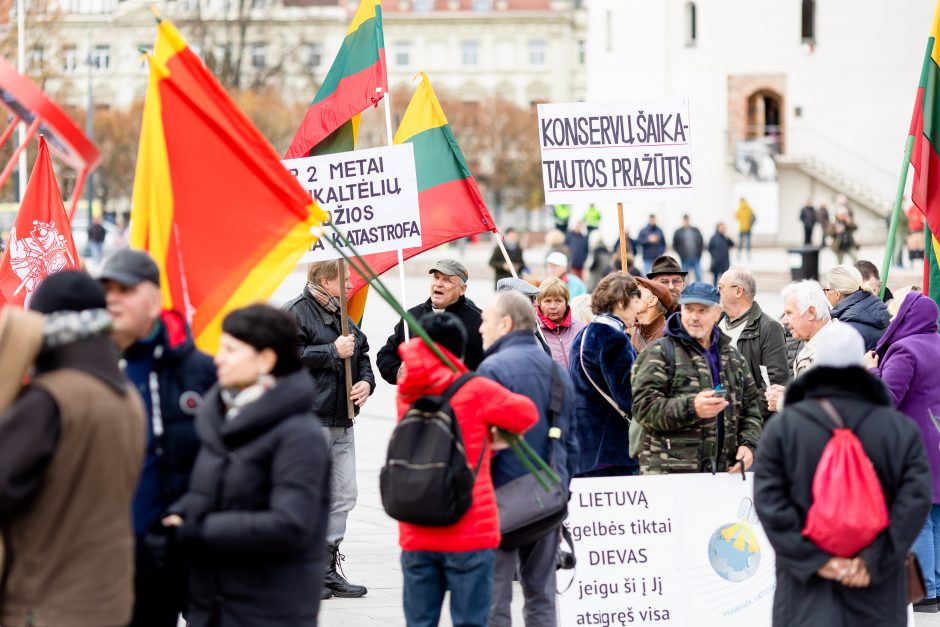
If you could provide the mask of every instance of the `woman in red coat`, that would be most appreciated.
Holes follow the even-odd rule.
[[[498,512],[490,472],[490,454],[485,454],[473,488],[471,508],[454,525],[433,527],[399,523],[402,568],[404,579],[404,611],[408,627],[437,625],[445,592],[451,591],[451,616],[454,624],[485,627],[488,619],[492,586],[494,551],[500,541]],[[538,420],[537,408],[529,398],[510,392],[499,384],[483,377],[474,377],[460,388],[451,399],[450,404],[461,430],[467,459],[474,466],[494,426],[515,433],[524,432]],[[455,355],[463,355],[467,332],[456,315],[445,313],[422,316],[421,324],[458,368],[459,372],[452,371],[419,339],[413,339],[398,348],[405,367],[398,389],[398,412],[401,417],[418,398],[428,395],[439,395],[456,379],[467,370]]]

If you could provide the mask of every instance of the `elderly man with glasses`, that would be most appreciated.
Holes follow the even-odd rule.
[[[673,257],[666,255],[662,255],[654,260],[652,264],[651,270],[647,273],[646,277],[666,287],[672,295],[673,299],[673,303],[677,303],[680,295],[686,284],[686,277],[688,273],[684,271],[678,261]],[[669,312],[670,314],[678,309],[678,305],[674,305]]]
[[[748,269],[734,267],[722,274],[718,285],[721,307],[724,314],[718,325],[722,332],[730,337],[733,345],[740,351],[748,365],[760,393],[759,405],[762,417],[766,420],[772,413],[764,396],[765,390],[772,385],[786,386],[791,378],[787,359],[785,335],[782,325],[764,312],[755,301],[757,287],[755,277]]]

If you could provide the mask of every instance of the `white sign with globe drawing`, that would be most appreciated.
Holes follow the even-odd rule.
[[[568,521],[574,540],[577,564],[571,581],[571,571],[559,571],[559,589],[571,584],[560,598],[562,626],[588,625],[615,626],[638,625],[670,625],[688,627],[770,627],[774,587],[774,553],[758,521],[752,502],[753,474],[743,482],[740,475],[684,474],[680,475],[579,479],[573,480]]]

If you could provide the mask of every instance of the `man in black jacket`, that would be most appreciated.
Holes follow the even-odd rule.
[[[672,244],[673,249],[680,258],[683,271],[695,273],[695,281],[702,281],[703,277],[700,263],[704,248],[703,236],[698,228],[691,225],[689,215],[685,214],[682,218],[682,226],[674,234]]]
[[[790,368],[787,354],[785,333],[781,324],[763,311],[755,301],[757,287],[755,278],[749,270],[735,266],[721,276],[718,286],[724,315],[719,324],[721,331],[730,337],[734,346],[741,352],[749,366],[753,378],[760,392],[759,397],[760,412],[765,421],[771,414],[764,393],[769,385],[787,386],[790,379]]]
[[[904,561],[926,518],[932,499],[930,468],[921,435],[914,421],[893,409],[891,399],[883,383],[863,368],[864,345],[861,336],[848,325],[834,324],[821,331],[815,364],[787,388],[785,409],[766,426],[755,468],[755,503],[760,521],[776,554],[776,587],[772,620],[775,626],[797,627],[825,625],[906,625],[907,582]],[[814,476],[834,426],[819,400],[827,399],[859,440],[878,477],[888,511],[889,525],[852,558],[834,557],[803,535],[808,511],[814,500]]]
[[[188,323],[178,311],[163,311],[159,268],[148,253],[123,248],[104,260],[99,278],[106,293],[107,308],[113,320],[112,339],[122,353],[125,373],[141,394],[148,417],[148,440],[145,460],[133,504],[134,529],[136,544],[134,616],[130,624],[134,627],[175,627],[185,605],[186,579],[178,560],[168,558],[155,542],[166,532],[159,522],[168,507],[187,491],[191,472],[199,446],[193,420],[202,403],[203,396],[216,382],[216,370],[211,357],[195,348]]]
[[[480,335],[481,309],[464,296],[467,288],[468,272],[464,265],[454,260],[447,259],[437,262],[428,273],[433,275],[430,298],[425,302],[408,310],[418,321],[426,313],[446,311],[455,314],[465,326],[467,333],[467,344],[465,350],[464,362],[468,369],[475,370],[482,360],[483,356],[482,336]],[[392,385],[397,384],[402,361],[398,353],[398,346],[404,342],[404,322],[400,320],[396,325],[393,333],[377,354],[376,363],[382,378]]]
[[[301,295],[286,304],[284,309],[293,315],[298,325],[297,349],[302,362],[314,379],[315,393],[312,412],[322,420],[329,433],[328,440],[331,467],[330,510],[326,539],[330,556],[330,564],[325,576],[322,598],[333,596],[348,598],[365,596],[366,587],[348,582],[338,570],[340,559],[339,546],[344,538],[348,514],[355,506],[358,494],[355,456],[354,419],[349,417],[346,398],[352,399],[356,415],[374,390],[375,382],[368,355],[369,347],[366,337],[353,321],[349,319],[349,335],[342,336],[339,303],[340,292],[351,288],[348,268],[342,278],[339,273],[339,262],[332,261],[312,262],[308,268],[306,285]],[[347,398],[344,359],[350,359],[352,379],[350,393]]]

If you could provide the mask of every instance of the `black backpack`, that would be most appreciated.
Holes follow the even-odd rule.
[[[447,526],[456,523],[471,506],[473,486],[487,447],[485,440],[475,467],[470,469],[460,428],[449,401],[461,387],[476,375],[472,373],[465,373],[457,379],[439,396],[423,396],[413,403],[392,433],[387,452],[386,464],[380,471],[380,490],[383,507],[388,515],[399,521],[424,526]]]

